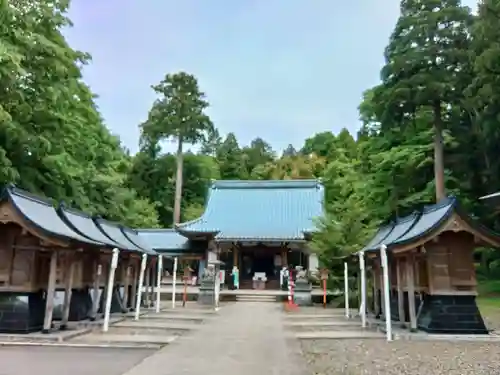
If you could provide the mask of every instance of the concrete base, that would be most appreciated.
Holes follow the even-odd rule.
[[[45,301],[43,291],[33,293],[22,293],[4,292],[0,293],[0,333],[27,333],[39,331],[43,328],[43,322],[45,311]]]
[[[431,333],[448,334],[489,334],[476,303],[476,296],[431,295],[426,295],[423,302],[423,306],[417,322],[418,328],[425,332]]]

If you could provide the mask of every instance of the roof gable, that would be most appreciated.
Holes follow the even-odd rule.
[[[314,219],[323,215],[323,206],[324,190],[322,184],[316,180],[279,180],[277,181],[215,181],[211,186],[204,214],[198,219],[190,222],[178,225],[177,230],[185,236],[191,238],[195,236],[213,236],[219,240],[261,240],[265,241],[282,240],[305,240],[305,233],[314,232],[315,226]]]

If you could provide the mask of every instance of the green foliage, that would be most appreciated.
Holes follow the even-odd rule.
[[[127,187],[126,182],[131,165],[129,157],[121,147],[118,139],[110,134],[106,128],[96,108],[92,92],[81,80],[81,68],[90,58],[87,54],[71,49],[60,30],[72,23],[65,15],[69,1],[50,2],[39,0],[0,1],[0,183],[14,183],[33,192],[46,195],[80,209],[134,226],[139,225],[154,226],[158,224],[153,205],[138,197],[136,191]]]

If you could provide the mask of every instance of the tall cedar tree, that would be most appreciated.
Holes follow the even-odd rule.
[[[204,93],[200,91],[197,80],[194,76],[183,72],[174,74],[167,74],[159,84],[151,87],[160,96],[154,103],[149,113],[148,120],[142,126],[143,132],[153,139],[175,139],[177,146],[176,156],[177,160],[173,221],[174,225],[180,222],[182,191],[183,167],[183,143],[193,144],[203,141],[213,132],[213,125],[209,117],[205,112],[209,105],[205,98]]]
[[[375,98],[385,122],[400,125],[402,121],[412,117],[424,107],[431,109],[433,115],[434,137],[434,168],[437,200],[442,199],[445,195],[443,144],[443,131],[449,121],[449,108],[461,100],[462,92],[457,92],[456,87],[469,61],[470,40],[469,28],[473,20],[470,9],[462,6],[460,0],[402,0],[400,16],[385,52],[386,65],[382,70],[383,83],[377,90]]]

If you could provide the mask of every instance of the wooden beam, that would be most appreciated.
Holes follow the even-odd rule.
[[[138,290],[138,282],[139,274],[141,259],[134,259],[134,262],[133,262],[131,271],[132,275],[131,274],[132,279],[131,296],[131,300],[130,304],[133,310],[134,309],[135,309]]]
[[[378,269],[374,266],[372,269],[373,287],[374,307],[374,311],[375,315],[380,315],[381,313],[380,307],[380,303],[377,284],[378,286],[379,282],[377,282],[378,273]]]
[[[52,251],[50,261],[49,273],[47,289],[46,298],[45,314],[44,316],[43,333],[49,333],[52,327],[52,320],[54,304],[55,291],[57,271],[57,265],[58,255],[57,251]]]
[[[99,254],[94,262],[93,285],[93,290],[92,307],[90,319],[95,320],[97,316],[100,305],[100,280],[102,273],[102,268],[100,255]]]
[[[401,259],[399,258],[395,258],[396,264],[397,289],[398,299],[398,308],[399,320],[401,324],[402,327],[405,327],[405,320],[404,299],[404,294],[402,282],[403,279],[402,274],[403,271],[401,265]]]
[[[409,306],[410,328],[411,331],[416,331],[417,327],[416,315],[415,300],[415,284],[414,269],[413,256],[409,255],[406,260],[406,276],[408,291]]]
[[[67,329],[69,318],[70,308],[72,293],[73,282],[75,270],[76,262],[77,261],[76,256],[73,254],[67,257],[67,267],[65,278],[65,292],[64,297],[62,319],[60,329],[63,330]]]

